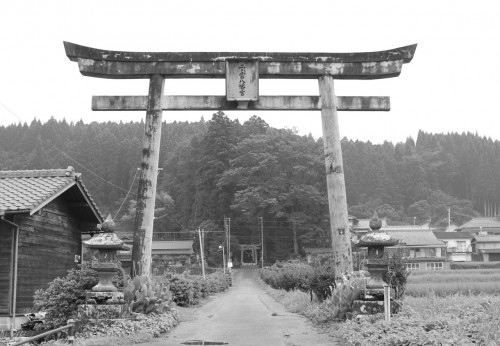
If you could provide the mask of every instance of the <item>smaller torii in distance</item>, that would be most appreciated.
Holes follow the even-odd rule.
[[[181,111],[186,110],[317,110],[321,113],[332,244],[337,276],[353,271],[350,233],[348,220],[344,173],[337,111],[390,111],[390,97],[335,96],[333,79],[355,79],[364,80],[396,77],[401,73],[403,65],[412,61],[417,44],[384,51],[360,53],[280,53],[258,52],[135,52],[102,50],[64,42],[66,53],[71,61],[77,62],[81,74],[85,76],[116,79],[150,79],[148,96],[92,96],[92,109],[98,111],[146,111],[145,129],[134,236],[132,275],[149,275],[151,271],[151,255],[154,209],[163,110]],[[165,78],[226,78],[226,96],[164,96],[164,82]],[[319,96],[259,96],[259,78],[288,79],[318,79]]]

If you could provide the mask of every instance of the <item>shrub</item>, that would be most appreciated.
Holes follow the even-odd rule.
[[[126,303],[128,303],[132,312],[147,314],[155,312],[164,313],[170,310],[170,305],[172,301],[172,295],[169,289],[170,285],[169,282],[160,282],[156,279],[152,279],[146,276],[136,276],[133,280],[129,280],[128,284],[124,289],[124,296]]]
[[[275,289],[283,289],[287,291],[298,289],[305,292],[310,292],[310,281],[313,275],[313,269],[309,264],[297,263],[277,262],[272,266],[263,268],[261,271],[261,279]]]
[[[388,270],[385,276],[386,282],[394,289],[395,293],[395,299],[400,300],[404,298],[405,291],[406,289],[407,279],[410,273],[406,266],[406,260],[400,252],[384,254],[388,261]]]
[[[172,299],[177,305],[182,306],[192,305],[197,304],[201,295],[201,286],[197,284],[195,280],[188,275],[182,274],[172,274],[169,280],[170,282],[170,290],[172,294]]]
[[[232,285],[231,276],[230,274],[224,274],[219,271],[208,275],[204,279],[203,276],[183,274],[170,274],[170,290],[173,296],[173,301],[180,306],[195,305],[202,299],[212,294],[222,292]]]
[[[275,289],[283,289],[287,291],[296,290],[300,290],[304,292],[309,292],[312,301],[312,292],[321,301],[332,295],[331,294],[332,290],[335,286],[335,276],[334,265],[330,257],[325,257],[320,259],[311,266],[303,263],[282,263],[278,262],[270,267],[266,267],[261,270],[261,279]]]
[[[50,282],[47,289],[43,290],[37,290],[34,295],[34,307],[35,311],[43,311],[46,313],[45,322],[41,327],[45,329],[55,328],[66,324],[67,320],[72,318],[76,320],[78,305],[85,302],[86,292],[96,285],[98,281],[97,273],[91,269],[89,265],[84,263],[80,267],[82,269],[73,269],[69,270],[67,275],[63,278],[57,278]]]
[[[333,289],[336,287],[335,269],[333,260],[331,256],[319,258],[319,260],[313,264],[313,269],[309,284],[311,292],[311,301],[312,299],[312,293],[314,293],[318,299],[318,300],[322,301],[329,297],[331,297]]]
[[[142,342],[151,341],[150,338],[158,337],[161,334],[170,331],[174,326],[178,324],[178,312],[174,309],[167,313],[157,314],[155,313],[146,315],[133,313],[131,319],[120,319],[108,320],[110,319],[91,320],[87,321],[82,331],[77,334],[77,337],[85,339],[91,338],[114,337],[120,338],[120,340],[113,340],[112,342],[102,343],[102,345],[109,344],[124,344],[123,337],[137,337],[137,342]],[[144,340],[144,335],[149,335],[149,339]]]

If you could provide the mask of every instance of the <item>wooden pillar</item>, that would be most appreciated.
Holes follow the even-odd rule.
[[[351,248],[350,232],[348,222],[345,182],[343,166],[336,100],[334,90],[334,81],[332,76],[326,75],[319,78],[319,89],[321,101],[321,109],[323,140],[324,145],[325,161],[330,222],[332,240],[333,254],[336,267],[335,273],[338,278],[343,274],[352,272],[353,268]]]
[[[162,119],[162,106],[161,99],[163,94],[164,84],[164,78],[160,75],[152,75],[150,79],[145,126],[145,133],[143,143],[141,169],[138,192],[134,233],[134,239],[132,255],[132,278],[136,275],[145,275],[149,276],[151,271],[151,257],[153,230],[153,225],[157,179]]]

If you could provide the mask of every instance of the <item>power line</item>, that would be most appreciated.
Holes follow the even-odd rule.
[[[42,138],[41,139],[41,140],[50,145],[61,152],[64,155],[72,161],[77,164],[88,172],[90,173],[102,181],[118,189],[128,193],[128,191],[114,184],[108,180],[100,176],[96,173],[92,171],[76,160],[74,159],[68,154],[48,141]],[[137,195],[138,194],[132,193],[133,195]]]
[[[68,154],[48,141],[40,137],[40,139],[51,146],[56,149],[72,161],[74,162],[87,171],[106,183],[112,185],[112,186],[121,190],[128,193],[128,191],[118,186],[103,178],[86,167],[85,166],[74,159]],[[3,103],[0,100],[0,105],[1,105],[8,111],[22,122],[26,122],[19,116],[9,108]],[[132,193],[133,195],[137,195],[138,194]]]
[[[3,103],[0,100],[0,105],[1,105],[8,111],[13,115],[20,120],[21,123],[24,121],[15,113]]]
[[[140,169],[138,167],[135,173],[133,180],[129,189],[126,196],[125,197],[120,206],[118,210],[115,215],[114,219],[116,219],[116,218],[125,202],[132,189],[133,186],[137,175],[137,171],[138,173]]]

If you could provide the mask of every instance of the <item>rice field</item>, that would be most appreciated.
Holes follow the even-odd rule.
[[[500,269],[469,269],[467,270],[454,270],[432,271],[412,271],[407,281],[406,294],[413,297],[422,297],[427,296],[431,293],[437,296],[442,297],[455,294],[469,295],[489,294],[500,295]]]

